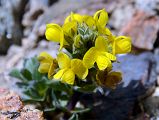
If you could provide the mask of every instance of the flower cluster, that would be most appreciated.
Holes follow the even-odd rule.
[[[121,81],[121,72],[112,72],[112,63],[117,61],[116,54],[123,54],[127,53],[131,51],[131,41],[130,37],[122,36],[114,36],[111,32],[106,26],[108,19],[108,13],[103,9],[96,12],[93,16],[83,15],[72,13],[65,19],[63,26],[59,26],[58,24],[50,23],[52,24],[47,24],[45,33],[47,40],[60,43],[59,52],[56,58],[52,58],[47,52],[43,52],[38,56],[39,62],[40,60],[39,72],[44,73],[48,73],[48,78],[55,80],[59,80],[62,82],[67,83],[73,85],[75,84],[76,79],[81,80],[87,81],[89,74],[92,69],[96,71],[95,73],[96,75],[95,80],[97,84],[107,86],[113,88],[115,87],[117,83]],[[66,53],[62,52],[62,48],[68,51]]]

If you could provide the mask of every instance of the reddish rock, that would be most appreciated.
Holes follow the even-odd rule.
[[[10,119],[18,120],[44,120],[43,116],[43,112],[40,111],[34,108],[29,105],[23,106],[23,104],[20,98],[17,94],[6,89],[4,89],[0,88],[0,120],[12,120]]]
[[[6,89],[0,89],[0,110],[3,111],[10,111],[11,112],[20,111],[21,108],[22,110],[23,105],[21,101],[19,96],[14,93],[9,91]]]
[[[43,112],[41,112],[33,107],[29,106],[25,106],[21,111],[21,112],[20,116],[15,120],[44,120],[43,116]]]
[[[133,17],[124,28],[121,29],[120,34],[130,36],[132,37],[132,43],[135,47],[148,50],[152,50],[153,48],[154,43],[157,37],[157,33],[159,29],[159,17],[151,15],[141,11],[137,11],[134,15]]]

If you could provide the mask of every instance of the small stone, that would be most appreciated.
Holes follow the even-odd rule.
[[[158,16],[154,16],[145,12],[141,11],[137,11],[133,17],[128,23],[126,26],[121,29],[120,34],[124,35],[129,36],[132,38],[132,43],[135,47],[148,50],[152,50],[153,48],[153,46],[157,37],[157,33],[159,29],[159,18]]]
[[[20,110],[23,106],[22,101],[21,103],[20,97],[16,94],[7,90],[8,89],[0,89],[0,102],[1,100],[0,105],[0,111],[10,111],[11,112],[20,111]]]
[[[15,120],[44,120],[43,116],[43,112],[40,111],[32,107],[32,106],[27,105],[25,106],[24,107],[21,111],[20,117],[19,117]]]
[[[0,88],[0,120],[13,120],[11,119],[18,120],[44,120],[43,116],[43,112],[41,112],[40,110],[34,109],[36,108],[29,105],[26,105],[24,106],[19,96],[15,93],[11,91],[10,91],[7,89]]]

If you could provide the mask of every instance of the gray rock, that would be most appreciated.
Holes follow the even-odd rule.
[[[22,29],[23,29],[21,25],[21,21],[23,14],[26,3],[27,5],[27,0],[1,0],[0,11],[0,54],[6,54],[8,49],[11,44],[14,44],[21,45],[21,39],[23,35]]]
[[[159,11],[159,0],[135,0],[135,5],[137,9],[140,9],[147,12],[151,13],[155,13]]]
[[[131,18],[132,20],[133,15],[135,11],[135,9],[133,5],[131,4],[127,4],[124,6],[119,6],[115,9],[114,10],[110,18],[109,25],[118,30],[124,27]]]
[[[155,52],[155,59],[157,63],[156,64],[156,69],[158,76],[159,74],[159,49],[156,49]]]
[[[70,11],[75,11],[88,5],[92,2],[91,1],[87,1],[83,0],[77,1],[72,0],[70,1],[61,0],[51,6],[46,10],[44,12],[41,16],[40,15],[33,26],[33,30],[32,28],[31,35],[30,33],[28,37],[27,35],[27,39],[33,42],[33,40],[35,44],[36,42],[40,36],[44,36],[45,30],[46,23],[47,24],[53,22],[57,23],[55,18],[60,16],[61,14],[62,16],[61,20],[62,20],[63,22],[64,18],[63,14],[68,13],[72,12]],[[61,8],[63,9],[60,9]],[[42,29],[43,28],[45,29]]]
[[[154,56],[153,54],[149,52],[146,52],[138,55],[134,55],[130,54],[122,56],[119,57],[118,60],[120,63],[115,63],[114,65],[114,69],[117,70],[121,70],[121,71],[123,74],[123,80],[124,86],[127,86],[132,80],[136,80],[137,81],[142,82],[142,83],[145,87],[150,86],[156,85],[155,84],[156,79],[157,81],[156,66],[156,61],[154,60]]]

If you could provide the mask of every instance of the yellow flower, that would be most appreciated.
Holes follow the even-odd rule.
[[[82,23],[84,22],[85,23],[89,26],[91,26],[89,27],[95,26],[95,21],[93,17],[88,15],[82,15],[71,12],[71,14],[67,17],[66,18],[64,24],[71,22],[75,22]]]
[[[54,79],[61,79],[63,83],[64,82],[72,85],[74,84],[75,76],[76,75],[81,79],[85,79],[88,74],[88,70],[84,65],[82,61],[83,60],[77,59],[72,59],[72,60],[65,54],[61,52],[61,53],[58,54],[57,58],[58,64],[61,70],[60,70],[54,75]]]
[[[62,28],[64,32],[65,35],[72,37],[74,37],[75,33],[76,35],[77,29],[77,22],[73,21],[72,22],[68,22],[64,24]]]
[[[122,78],[122,76],[121,72],[112,72],[114,71],[110,72],[106,70],[103,71],[98,71],[96,75],[96,79],[98,84],[102,86],[108,87],[114,89],[115,89],[117,85],[121,82]]]
[[[40,53],[40,55],[38,57],[39,63],[40,61],[40,67],[39,65],[38,71],[41,73],[48,73],[48,78],[51,78],[52,76],[55,72],[54,70],[57,68],[57,62],[52,56],[45,52],[44,52]]]
[[[114,56],[116,54],[122,54],[129,53],[131,50],[131,38],[130,37],[122,36],[118,36],[120,37],[115,37],[113,43],[113,52]]]
[[[49,40],[55,42],[59,42],[60,44],[60,50],[62,49],[64,45],[70,45],[68,44],[72,42],[73,44],[73,39],[72,41],[69,37],[69,39],[65,39],[64,36],[68,36],[73,38],[77,31],[77,24],[74,20],[73,22],[69,22],[63,25],[63,27],[58,26],[60,25],[55,24],[51,23],[53,24],[47,24],[46,29],[45,35],[47,40]]]
[[[116,60],[116,57],[110,53],[108,53],[108,44],[106,40],[101,36],[97,37],[97,38],[95,42],[95,47],[90,48],[86,53],[83,58],[83,61],[85,65],[87,68],[91,68],[93,67],[95,62],[96,62],[99,69],[99,70],[103,70],[107,68],[109,66],[111,66],[111,60],[114,61]]]
[[[49,40],[55,42],[60,42],[60,51],[65,43],[66,45],[67,43],[64,38],[64,34],[62,29],[59,25],[55,24],[51,23],[53,24],[47,24],[46,29],[45,35],[47,40]]]
[[[98,11],[94,14],[93,18],[94,16],[94,19],[96,22],[98,28],[104,28],[106,25],[108,21],[108,15],[106,11],[104,10],[106,9],[103,9]]]
[[[83,18],[83,22],[85,22],[87,26],[88,25],[90,27],[97,25],[95,23],[95,21],[92,16],[84,15]]]
[[[64,22],[64,24],[65,24],[69,22],[76,21],[80,23],[84,22],[83,21],[83,19],[81,15],[79,14],[78,14],[71,12],[72,13],[68,16],[66,18]]]

